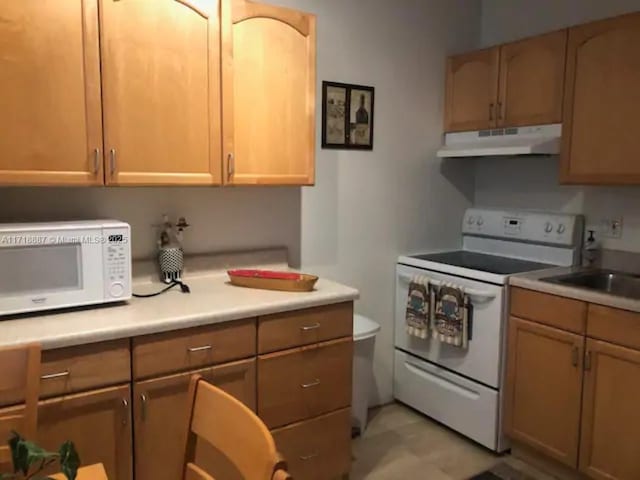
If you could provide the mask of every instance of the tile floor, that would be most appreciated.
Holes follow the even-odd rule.
[[[500,463],[505,462],[522,473],[522,480],[553,480],[551,476],[544,475],[530,466],[508,455],[498,456],[435,422],[400,404],[393,404],[371,411],[369,427],[363,436],[354,440],[353,450],[354,460],[350,480],[412,480],[465,480]]]

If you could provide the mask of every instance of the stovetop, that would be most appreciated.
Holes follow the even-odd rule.
[[[536,262],[469,251],[461,250],[453,251],[420,255],[412,255],[411,258],[449,265],[501,275],[508,275],[544,269],[554,267],[555,265]]]

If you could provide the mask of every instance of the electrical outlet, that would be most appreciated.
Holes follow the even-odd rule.
[[[602,236],[609,238],[613,238],[618,239],[622,237],[623,223],[623,217],[608,219],[603,219],[601,222],[602,227],[601,230]]]

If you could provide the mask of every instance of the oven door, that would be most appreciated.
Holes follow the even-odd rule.
[[[504,310],[505,295],[504,286],[491,284],[399,264],[396,273],[395,330],[395,347],[449,370],[496,389],[500,388],[501,378],[501,355],[503,346],[504,324]],[[473,307],[471,338],[467,350],[431,339],[422,339],[409,335],[406,331],[406,307],[409,282],[414,275],[422,275],[438,282],[450,282],[464,287],[468,289]]]
[[[21,232],[1,232],[0,237],[0,264],[3,270],[0,276],[0,314],[3,315],[83,305],[99,302],[104,296],[103,292],[102,229],[65,230],[44,230]]]

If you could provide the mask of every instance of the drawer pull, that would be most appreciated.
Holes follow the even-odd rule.
[[[141,415],[142,421],[146,421],[147,411],[148,396],[145,392],[140,395],[141,403]]]
[[[305,389],[308,388],[316,386],[320,384],[320,380],[319,379],[315,379],[314,381],[309,383],[303,384],[301,384],[301,388]]]
[[[303,461],[307,461],[317,457],[320,455],[317,453],[311,453],[311,454],[299,456],[299,459]]]
[[[41,376],[41,380],[47,380],[61,378],[66,377],[70,375],[70,373],[67,369],[66,371],[50,374],[43,375]]]
[[[311,325],[299,327],[303,331],[309,331],[317,329],[322,325],[318,322],[315,322],[317,323]]]
[[[195,347],[191,347],[186,350],[190,353],[211,350],[213,349],[212,345],[203,345],[205,346]]]
[[[122,424],[127,426],[129,414],[129,403],[127,399],[123,397],[121,401],[123,409],[123,413]]]

